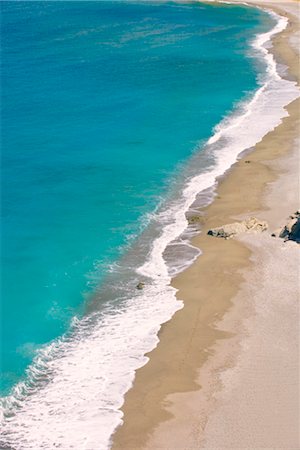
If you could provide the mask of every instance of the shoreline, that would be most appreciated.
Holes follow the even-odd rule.
[[[294,147],[299,125],[299,98],[285,107],[290,115],[282,119],[282,123],[264,137],[247,156],[243,155],[218,182],[217,196],[211,205],[204,209],[205,223],[200,233],[191,242],[202,251],[201,257],[182,273],[173,279],[172,286],[177,289],[177,298],[184,301],[184,308],[178,311],[160,330],[158,347],[147,355],[150,359],[146,365],[137,371],[133,386],[126,395],[123,408],[124,416],[124,425],[118,428],[113,436],[113,449],[201,448],[203,436],[212,406],[207,404],[205,409],[194,403],[196,398],[211,390],[211,381],[201,379],[201,373],[209,372],[214,364],[210,362],[221,356],[216,347],[224,345],[238,335],[238,330],[233,327],[225,330],[218,327],[221,322],[235,307],[234,301],[249,273],[255,266],[255,247],[236,239],[228,241],[212,238],[206,235],[208,229],[251,215],[263,218],[267,217],[272,229],[279,226],[278,220],[284,220],[287,212],[292,213],[296,198],[289,198],[288,204],[274,212],[274,205],[270,199],[266,200],[266,191],[283,176],[284,165]],[[278,3],[250,1],[246,3],[272,10],[289,18],[288,28],[271,39],[276,60],[288,65],[289,79],[298,80],[298,65],[290,40],[298,30],[298,23],[293,14],[281,5],[288,4],[293,11],[295,3],[289,2]],[[233,351],[218,369],[218,373],[229,366],[228,359],[233,358]],[[247,181],[252,180],[250,199]],[[190,419],[194,414],[199,416],[194,422]],[[213,387],[220,389],[216,379]],[[252,164],[244,164],[246,159],[250,159]],[[240,326],[244,315],[237,320]],[[236,349],[241,345],[237,341]]]

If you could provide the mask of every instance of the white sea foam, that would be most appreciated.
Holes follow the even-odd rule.
[[[283,107],[300,95],[295,83],[283,79],[278,75],[274,59],[266,46],[272,36],[286,28],[287,20],[272,13],[277,19],[277,24],[270,32],[259,35],[253,43],[253,48],[264,57],[268,65],[266,80],[250,101],[239,108],[239,113],[225,120],[216,128],[214,136],[209,140],[206,151],[213,153],[215,162],[214,167],[190,179],[178,199],[168,208],[156,215],[156,220],[163,224],[160,235],[153,243],[148,259],[138,270],[139,275],[149,277],[152,281],[141,293],[126,301],[121,309],[110,306],[105,310],[80,320],[74,319],[72,334],[52,343],[39,352],[28,374],[27,384],[19,383],[5,403],[7,416],[3,421],[3,431],[2,446],[17,450],[62,448],[60,449],[103,450],[109,448],[112,434],[117,426],[122,423],[121,405],[125,394],[132,384],[136,370],[147,362],[145,354],[158,344],[157,334],[162,323],[170,319],[176,310],[182,308],[182,302],[175,299],[176,290],[170,286],[170,274],[163,256],[166,247],[183,233],[187,225],[185,213],[194,202],[198,193],[214,185],[219,177],[234,163],[241,152],[255,145],[269,131],[275,128],[288,113]]]
[[[146,288],[141,301],[130,300],[123,310],[110,310],[100,316],[95,315],[76,323],[74,333],[71,339],[66,339],[49,346],[40,354],[39,359],[32,368],[35,372],[32,376],[37,380],[45,375],[52,378],[51,382],[29,396],[27,387],[24,397],[22,391],[25,386],[18,385],[15,397],[22,399],[17,403],[23,407],[18,413],[5,423],[2,440],[17,449],[51,449],[55,448],[95,450],[108,448],[110,435],[121,420],[122,414],[118,409],[122,405],[124,393],[130,388],[135,370],[147,362],[144,353],[154,348],[158,341],[157,335],[161,323],[170,319],[175,309],[181,307],[181,302],[174,303],[174,289],[170,287],[153,286]]]

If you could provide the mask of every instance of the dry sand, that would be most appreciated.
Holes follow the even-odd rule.
[[[298,298],[299,294],[298,274],[299,248],[296,244],[283,244],[281,240],[266,235],[230,240],[216,239],[205,235],[208,228],[230,222],[254,212],[269,221],[272,228],[277,228],[289,214],[298,208],[299,181],[297,174],[299,167],[299,153],[296,139],[299,134],[299,100],[288,106],[289,116],[258,144],[253,152],[240,160],[220,182],[217,199],[205,210],[205,222],[202,234],[194,239],[194,244],[202,249],[203,255],[187,270],[174,279],[173,283],[185,305],[160,331],[160,344],[148,355],[150,359],[147,365],[137,371],[133,388],[127,393],[123,407],[124,423],[114,434],[113,449],[219,449],[267,449],[283,448],[287,450],[300,448],[298,432],[299,407],[298,398],[299,380],[298,376],[299,356],[297,341],[299,334]],[[288,14],[291,21],[288,29],[275,39],[274,46],[277,57],[289,65],[290,75],[294,80],[299,75],[298,60],[290,40],[295,44],[298,23],[293,2],[276,2],[276,9]],[[251,159],[251,164],[245,164],[245,159]],[[275,2],[265,2],[273,7]]]
[[[152,450],[157,449],[277,449],[294,450],[299,449],[299,361],[297,357],[299,353],[299,300],[297,279],[299,271],[296,261],[300,262],[298,245],[293,243],[286,244],[267,235],[253,237],[248,235],[242,238],[253,251],[251,258],[253,268],[244,272],[245,280],[234,300],[234,306],[218,324],[218,328],[230,332],[234,329],[235,335],[216,344],[213,349],[213,353],[199,371],[198,382],[204,387],[196,392],[171,394],[168,398],[168,410],[172,413],[173,418],[158,425],[145,447]]]
[[[233,353],[234,338],[229,346],[220,347],[216,353],[222,352],[222,358],[227,355],[227,368],[218,373],[212,370],[218,358],[210,366],[212,377],[219,382],[219,390],[214,392],[214,409],[208,417],[201,447],[209,449],[218,448],[278,449],[293,450],[299,449],[299,358],[299,320],[299,249],[295,243],[286,244],[270,237],[261,235],[254,239],[242,239],[253,250],[252,259],[254,265],[253,269],[245,275],[246,280],[235,300],[236,307],[226,316],[224,322],[220,326],[231,330],[243,327],[238,336],[240,345]],[[242,311],[244,320],[240,321]],[[236,359],[232,365],[232,356]]]

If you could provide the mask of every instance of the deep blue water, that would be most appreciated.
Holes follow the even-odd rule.
[[[213,127],[242,99],[257,86],[258,61],[249,57],[249,42],[256,33],[270,28],[270,19],[258,10],[236,6],[221,7],[213,5],[139,2],[1,2],[2,18],[2,211],[2,290],[2,392],[6,392],[23,374],[37,347],[64,332],[73,316],[81,312],[85,301],[103,278],[110,264],[117,260],[143,228],[145,214],[154,210],[168,191],[169,182],[178,174],[178,169],[212,133]]]

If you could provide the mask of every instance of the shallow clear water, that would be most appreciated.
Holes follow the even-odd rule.
[[[32,358],[37,347],[65,331],[72,316],[81,312],[84,301],[102,279],[110,264],[117,260],[143,228],[145,214],[154,211],[168,189],[169,180],[176,175],[176,168],[191,156],[200,142],[209,137],[213,128],[238,100],[257,85],[255,60],[246,57],[250,37],[271,23],[257,10],[249,9],[245,16],[241,7],[230,7],[220,11],[219,7],[195,4],[191,5],[111,2],[2,2],[2,36],[3,42],[2,97],[2,264],[3,340],[2,379],[4,392],[17,381]]]

